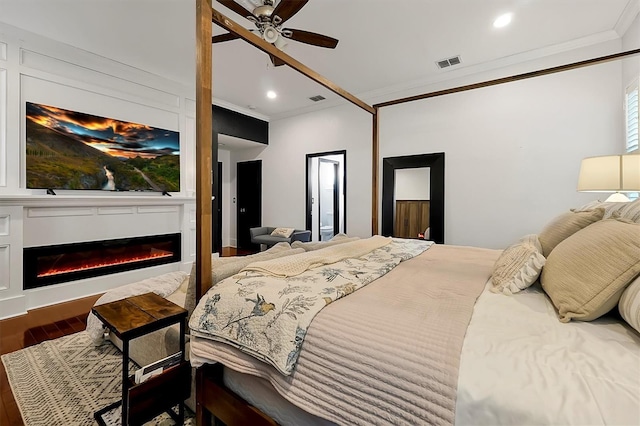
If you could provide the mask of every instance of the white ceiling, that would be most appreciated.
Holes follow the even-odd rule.
[[[441,80],[446,73],[472,72],[480,66],[484,69],[518,55],[532,55],[552,46],[609,40],[618,37],[640,10],[640,0],[311,0],[285,26],[326,34],[340,40],[336,50],[326,49],[291,41],[285,51],[298,60],[357,96],[394,99],[393,92]],[[195,2],[191,0],[0,0],[0,21],[13,25],[177,81],[192,87],[195,80]],[[274,68],[265,54],[240,40],[213,45],[213,91],[215,99],[244,108],[253,107],[256,114],[266,117],[278,118],[337,102],[337,96],[286,66]],[[505,12],[514,13],[511,26],[497,30],[492,27],[493,19]],[[214,8],[250,29],[253,24],[213,0]],[[456,55],[461,55],[462,64],[445,70],[438,69],[434,62]],[[316,105],[308,98],[320,93],[328,99]],[[279,96],[274,100],[266,99],[266,90],[275,90]],[[235,0],[247,7],[261,0]],[[225,32],[214,25],[214,35]]]

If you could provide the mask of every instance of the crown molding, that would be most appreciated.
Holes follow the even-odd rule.
[[[397,85],[358,94],[364,100],[378,99],[390,100],[402,93],[443,82],[458,79],[485,72],[497,70],[510,66],[522,64],[531,61],[583,48],[614,40],[621,39],[615,30],[610,30],[563,43],[504,57],[491,61],[447,71],[442,74]]]
[[[531,61],[611,41],[620,39],[618,32],[613,30],[603,32],[576,39],[563,43],[504,57],[491,61],[469,66],[465,66],[436,75],[382,88],[355,94],[359,98],[371,103],[377,103],[404,96],[409,92],[440,83],[457,80],[477,74],[501,69],[510,66],[522,64]],[[314,112],[347,104],[337,99],[328,99],[320,105],[312,105],[307,107],[272,115],[270,120],[278,120]]]
[[[623,37],[626,32],[640,12],[640,1],[636,0],[629,0],[626,6],[616,24],[614,28],[619,37]]]

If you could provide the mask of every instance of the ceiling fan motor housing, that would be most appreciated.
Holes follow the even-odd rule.
[[[265,5],[267,4],[260,6],[256,7],[253,11],[253,14],[261,21],[269,21],[273,13],[274,9],[275,8],[271,5]]]

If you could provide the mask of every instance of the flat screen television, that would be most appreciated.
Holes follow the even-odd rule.
[[[36,103],[26,102],[26,188],[43,189],[180,192],[180,162],[179,133],[142,124],[121,121]]]

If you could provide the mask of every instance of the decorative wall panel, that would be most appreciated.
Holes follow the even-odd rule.
[[[9,236],[10,234],[10,216],[6,215],[0,215],[0,236]]]
[[[33,218],[38,217],[53,217],[76,216],[89,216],[94,215],[94,209],[90,207],[84,208],[29,208],[27,213],[27,217]]]
[[[142,214],[149,213],[175,213],[179,212],[179,208],[176,206],[141,206],[137,208],[138,212],[138,213]]]
[[[0,69],[0,187],[6,186],[7,170],[7,148],[6,144],[7,134],[7,73],[6,69]],[[0,50],[0,56],[2,53],[0,48]]]
[[[10,253],[10,245],[0,245],[0,290],[6,290],[10,285],[10,274],[11,270]]]
[[[146,86],[93,69],[83,66],[74,64],[25,49],[20,49],[20,56],[21,64],[28,67],[63,76],[75,80],[108,87],[116,87],[120,90],[129,94],[164,105],[178,108],[180,97],[174,94],[159,90]]]
[[[133,207],[102,207],[98,208],[98,214],[101,215],[109,215],[130,214],[134,214],[135,212],[135,208]]]

